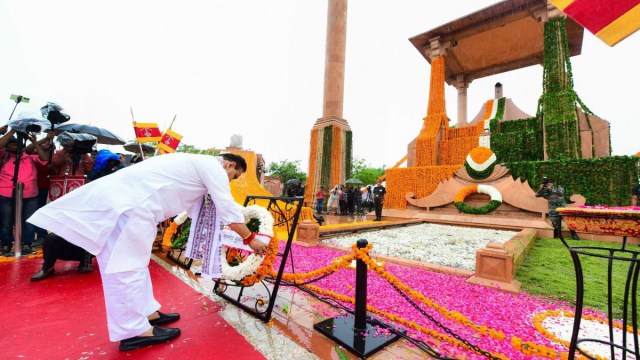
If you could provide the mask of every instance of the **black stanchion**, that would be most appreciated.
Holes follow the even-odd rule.
[[[354,313],[327,319],[314,325],[315,329],[353,353],[361,357],[367,357],[382,349],[400,337],[395,334],[386,335],[377,333],[377,328],[368,322],[366,309],[367,301],[367,266],[362,260],[358,259],[356,265],[356,286],[355,309]],[[357,243],[358,248],[363,248],[367,246],[368,242],[364,239],[359,239]]]

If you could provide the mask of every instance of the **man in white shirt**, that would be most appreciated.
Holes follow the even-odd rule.
[[[110,341],[120,341],[120,350],[124,351],[168,341],[180,335],[180,329],[158,327],[179,319],[179,314],[167,314],[159,312],[160,305],[154,298],[148,268],[153,243],[157,230],[157,223],[177,215],[186,209],[190,211],[192,219],[196,219],[207,194],[211,197],[218,221],[237,233],[244,239],[252,239],[251,234],[230,193],[229,182],[241,176],[246,170],[246,162],[242,157],[232,154],[224,154],[220,157],[179,153],[159,156],[129,167],[81,187],[38,210],[28,221],[62,237],[96,256],[99,266],[103,284]],[[247,244],[258,254],[264,254],[267,246],[255,238]]]

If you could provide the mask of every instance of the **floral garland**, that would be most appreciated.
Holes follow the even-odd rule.
[[[183,212],[176,216],[168,228],[164,231],[162,245],[168,247],[176,247],[172,242],[172,240],[177,231],[178,227],[181,225],[189,218],[186,211]]]
[[[530,341],[523,341],[520,337],[513,336],[509,338],[501,331],[493,329],[487,326],[476,324],[462,314],[455,311],[451,311],[436,303],[419,292],[412,289],[386,270],[369,256],[372,244],[362,249],[352,246],[353,253],[337,258],[329,266],[306,273],[298,274],[284,273],[283,279],[297,282],[329,274],[343,268],[348,268],[351,261],[355,259],[360,259],[373,271],[415,300],[435,310],[445,317],[471,329],[480,335],[489,337],[496,340],[503,341],[508,340],[512,347],[525,355],[538,356],[550,359],[566,358],[567,354],[544,345],[539,345]],[[367,311],[414,329],[442,341],[464,349],[474,351],[471,347],[461,341],[423,326],[412,320],[408,320],[394,314],[381,310],[367,304]],[[337,293],[314,285],[302,285],[307,289],[320,294],[325,295],[346,303],[355,304],[355,298]],[[503,354],[492,352],[491,354],[494,358],[507,360],[509,358]]]
[[[484,179],[491,175],[497,162],[496,154],[490,149],[482,146],[478,146],[470,151],[466,158],[464,165],[467,172],[473,179],[479,180]]]
[[[269,269],[271,269],[277,250],[278,241],[272,237],[274,220],[270,212],[266,209],[257,205],[251,205],[246,207],[238,207],[244,216],[245,222],[252,232],[256,232],[262,235],[266,235],[271,238],[269,242],[267,251],[265,255],[257,255],[254,253],[244,257],[239,249],[231,249],[222,245],[222,278],[236,282],[240,282],[242,285],[249,286],[260,280],[269,274]]]
[[[640,207],[617,207],[595,206],[582,206],[573,208],[557,208],[558,212],[562,215],[569,229],[576,231],[606,234],[611,235],[640,237]]]
[[[462,212],[470,214],[480,214],[482,215],[487,214],[497,209],[502,203],[502,197],[499,191],[495,187],[488,185],[469,185],[458,192],[454,198],[454,205]],[[464,199],[469,195],[474,193],[481,193],[490,195],[491,200],[488,204],[481,207],[472,207],[464,203]]]

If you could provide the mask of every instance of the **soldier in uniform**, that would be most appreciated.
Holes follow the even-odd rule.
[[[378,179],[376,185],[373,189],[374,206],[375,212],[375,217],[374,221],[382,221],[382,209],[384,201],[384,198],[386,194],[386,188],[382,185],[381,180]]]
[[[561,231],[561,219],[556,209],[558,208],[567,206],[564,196],[564,189],[561,185],[556,186],[546,177],[544,177],[539,189],[535,196],[544,198],[548,201],[549,217],[554,228],[554,238],[559,238]],[[570,230],[572,239],[579,240],[577,233],[573,230]]]

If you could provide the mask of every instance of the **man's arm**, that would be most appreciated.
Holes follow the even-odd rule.
[[[245,239],[251,235],[251,232],[244,223],[234,223],[227,225],[231,230],[237,233],[244,239]],[[257,255],[264,255],[267,248],[267,244],[264,244],[261,240],[253,239],[248,245],[252,248]]]
[[[29,138],[32,144],[34,145],[37,152],[40,160],[44,162],[48,161],[48,154],[42,147],[38,141],[35,135],[36,134],[31,134],[30,133]]]
[[[0,148],[4,148],[9,142],[10,138],[15,134],[16,130],[14,129],[10,129],[6,134],[1,137],[0,138]]]

